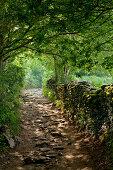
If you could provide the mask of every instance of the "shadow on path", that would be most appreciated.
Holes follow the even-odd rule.
[[[84,143],[84,133],[78,133],[74,127],[68,123],[63,116],[63,113],[55,107],[51,101],[42,96],[42,89],[29,89],[23,91],[22,95],[21,118],[21,128],[17,143],[15,149],[8,149],[7,153],[2,156],[0,167],[0,170],[47,170],[45,169],[54,170],[93,170],[95,169],[93,161],[90,155],[89,147],[88,142]]]

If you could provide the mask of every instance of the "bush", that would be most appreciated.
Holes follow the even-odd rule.
[[[46,85],[43,85],[43,95],[49,98],[50,100],[55,101],[56,97],[55,96],[55,92],[51,89],[47,88]]]
[[[4,68],[2,72],[0,72],[0,128],[4,126],[8,126],[12,134],[13,135],[14,135],[18,132],[19,128],[19,96],[22,86],[23,88],[24,77],[24,73],[22,68],[12,64],[9,64],[8,66]],[[0,136],[0,145],[3,144],[3,138],[1,133]]]
[[[0,151],[5,149],[6,145],[6,141],[5,137],[1,134],[0,135]]]

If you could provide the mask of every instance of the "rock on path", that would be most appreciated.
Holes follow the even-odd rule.
[[[73,126],[68,123],[65,119],[62,112],[56,108],[52,102],[42,96],[42,89],[29,89],[23,91],[22,96],[23,102],[22,100],[21,115],[21,129],[18,138],[19,139],[14,149],[8,149],[8,151],[1,156],[0,161],[0,170],[58,170],[91,170],[96,169],[90,156],[88,148],[88,144],[84,146],[82,145],[84,141],[84,137],[82,133],[78,133]]]

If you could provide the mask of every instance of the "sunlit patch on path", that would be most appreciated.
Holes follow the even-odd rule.
[[[88,151],[86,146],[83,147],[82,144],[84,140],[82,133],[77,133],[76,129],[68,123],[65,119],[62,112],[55,107],[54,104],[44,97],[42,95],[42,89],[29,89],[23,91],[22,96],[21,119],[21,126],[19,138],[20,139],[17,143],[15,149],[9,149],[7,153],[3,155],[1,160],[2,162],[0,166],[0,170],[42,170],[47,170],[45,169],[54,170],[91,170],[95,169],[91,158]]]

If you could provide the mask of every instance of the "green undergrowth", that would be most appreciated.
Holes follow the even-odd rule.
[[[6,147],[6,141],[5,137],[1,134],[0,135],[0,151],[5,151]]]
[[[5,127],[9,128],[12,135],[14,136],[18,133],[19,127],[19,121],[20,123],[19,116],[19,105],[20,107],[19,95],[23,86],[24,78],[24,72],[22,68],[18,66],[12,64],[8,64],[0,73],[0,129],[3,129],[1,128]],[[0,149],[4,148],[5,144],[4,137],[2,130],[1,130],[0,135]]]
[[[81,81],[89,81],[92,86],[95,87],[102,87],[100,86],[105,85],[112,84],[113,82],[113,69],[109,70],[107,70],[100,66],[99,66],[92,68],[90,71],[82,69],[80,69],[76,68],[76,71],[72,69],[67,76],[66,81],[64,79],[64,82],[69,82],[74,80]]]
[[[88,76],[77,77],[75,76],[74,75],[73,80],[82,81],[86,80],[90,82],[93,87],[102,87],[100,86],[105,85],[113,83],[113,77],[109,75],[110,76],[104,76],[100,77],[95,75],[88,75],[90,76],[86,75]]]
[[[56,97],[54,91],[52,89],[48,89],[45,84],[44,86],[43,84],[43,95],[48,98],[52,101],[55,101],[56,99]]]
[[[55,102],[57,107],[61,108],[62,106],[62,101],[60,100],[56,100]]]

